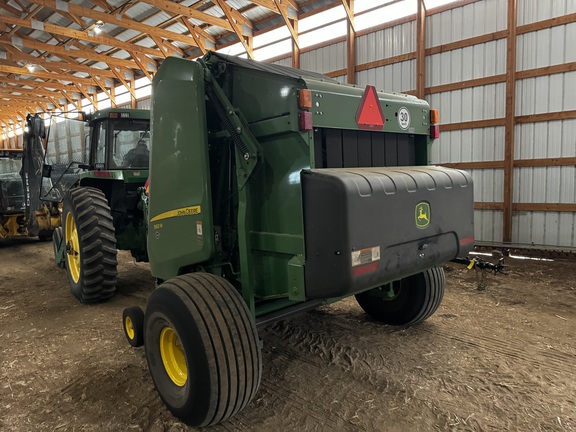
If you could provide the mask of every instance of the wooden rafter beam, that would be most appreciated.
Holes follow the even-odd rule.
[[[168,50],[164,43],[163,43],[162,39],[155,36],[150,36],[156,45],[157,47],[164,57],[165,58],[167,58],[169,55]]]
[[[243,26],[236,20],[233,12],[231,12],[236,10],[231,7],[223,0],[213,0],[215,4],[219,6],[223,11],[239,40],[244,47],[249,57],[253,60],[254,56],[252,44],[252,35],[245,35],[244,33]]]
[[[23,12],[23,11],[17,9],[9,4],[8,5],[8,1],[4,0],[1,0],[3,1],[0,1],[0,9],[3,9],[12,14],[19,17]]]
[[[65,6],[67,13],[95,20],[100,20],[108,24],[112,24],[127,29],[136,30],[151,36],[160,37],[169,40],[177,41],[194,46],[195,42],[191,37],[185,35],[142,23],[131,19],[124,16],[119,19],[114,15],[87,8],[70,3]],[[55,0],[36,0],[35,3],[59,11],[63,10]]]
[[[108,56],[96,53],[92,50],[84,48],[73,49],[62,46],[53,45],[36,41],[29,38],[18,38],[14,41],[0,38],[0,45],[5,46],[7,50],[9,46],[14,48],[16,42],[19,46],[31,49],[53,54],[57,56],[68,63],[75,64],[81,64],[71,58],[73,57],[90,60],[98,62],[105,62],[110,67],[115,66],[136,69],[141,68],[133,61]],[[90,67],[90,73],[105,76],[111,76],[110,71]],[[145,58],[155,65],[155,62],[147,57]],[[82,67],[89,67],[84,65]],[[153,67],[151,70],[154,71]]]
[[[72,84],[63,84],[59,82],[47,81],[39,81],[35,79],[28,78],[12,79],[2,76],[0,78],[3,83],[17,85],[28,86],[34,88],[44,88],[60,90],[67,91],[76,91]],[[51,81],[54,78],[50,78]]]
[[[356,33],[356,30],[354,22],[354,18],[353,5],[351,8],[350,1],[348,0],[341,0],[347,16],[348,23]]]
[[[68,17],[79,26],[82,28],[84,27],[84,24],[80,18],[73,13],[69,12],[64,12],[64,15]]]
[[[98,104],[97,99],[94,99],[90,93],[88,93],[87,89],[84,89],[82,85],[76,84],[75,86],[86,99],[93,105],[96,110],[98,109]]]
[[[298,33],[294,23],[297,22],[297,17],[296,19],[290,18],[286,5],[280,2],[280,0],[273,0],[279,10],[286,25],[291,34],[293,41],[299,49]]]
[[[111,12],[113,9],[105,0],[92,0],[92,2],[96,5],[100,7],[104,10]]]
[[[54,73],[49,73],[45,72],[35,71],[30,72],[26,67],[20,67],[22,68],[10,66],[0,65],[0,73],[16,74],[20,75],[31,76],[52,80],[58,80],[70,82],[83,83],[90,86],[90,80],[87,78],[81,78],[69,75],[65,75]]]
[[[95,82],[100,89],[107,95],[111,102],[113,107],[117,106],[116,105],[115,97],[114,96],[108,89],[105,85],[105,83],[103,83],[97,79],[93,77],[94,82]]]
[[[254,4],[265,8],[270,10],[275,13],[280,14],[280,11],[276,4],[273,0],[249,0]],[[299,12],[299,5],[293,0],[283,0],[282,3],[287,6],[291,6],[295,12]]]
[[[181,15],[185,17],[197,20],[226,29],[227,30],[233,31],[231,24],[225,19],[215,17],[209,14],[197,10],[192,7],[187,7],[171,1],[161,0],[144,0],[143,2],[154,6],[166,12],[170,12],[174,14]]]
[[[143,55],[149,55],[153,57],[160,57],[161,53],[157,50],[121,41],[112,37],[104,36],[91,36],[87,32],[75,30],[51,24],[28,19],[20,19],[9,17],[4,15],[0,15],[0,23],[2,23],[34,29],[38,29],[37,27],[49,33],[55,34],[81,40],[92,42],[100,45],[104,45],[119,48],[125,50],[130,50]]]
[[[147,68],[144,63],[146,61],[142,61],[137,54],[130,52],[129,53],[132,58],[140,68],[140,69],[152,82],[152,75],[148,72]]]
[[[122,77],[120,73],[115,70],[114,69],[114,73],[115,73],[117,77],[124,86],[131,94],[134,99],[136,99],[135,89],[132,88],[127,82],[124,77]]]
[[[27,10],[26,13],[27,11],[26,19],[31,19],[39,13],[43,8],[42,6],[37,6],[33,9]],[[13,36],[21,27],[22,26],[17,25],[8,32],[8,36]],[[33,4],[30,6],[34,6]]]
[[[167,28],[178,22],[183,16],[179,14],[171,17],[162,22],[155,27],[162,28]],[[205,44],[208,46],[207,40],[215,47],[216,45],[216,39],[212,36],[199,27],[196,27],[199,33],[204,36],[205,40]],[[136,43],[149,36],[145,34],[140,34],[129,39],[127,42],[132,43]],[[165,11],[161,10],[151,15],[148,19],[152,19],[161,15],[164,15]],[[116,48],[112,48],[104,53],[110,55],[114,53],[119,49]],[[190,7],[196,7],[197,4]],[[181,3],[181,0],[177,1]]]
[[[123,4],[110,12],[113,14],[121,16],[125,14],[128,9],[130,8],[140,0],[128,0]]]
[[[191,35],[195,40],[198,47],[199,47],[203,54],[207,52],[204,40],[203,39],[201,34],[197,31],[197,27],[191,24],[186,18],[182,17],[181,16],[181,21],[187,28]]]
[[[6,88],[0,88],[0,97],[19,96],[14,93],[19,93],[20,95],[35,96],[47,97],[64,98],[59,91],[52,91],[39,89],[35,90],[25,89],[19,89],[11,86]]]
[[[5,63],[6,65],[17,66],[16,62],[23,61],[40,66],[46,70],[49,71],[56,69],[62,73],[69,72],[73,73],[78,72],[83,72],[93,76],[98,76],[108,78],[114,78],[115,76],[111,71],[94,68],[79,63],[74,61],[70,63],[66,61],[49,61],[21,52],[16,53],[11,51],[17,51],[12,47],[5,47],[9,52],[7,53]],[[71,76],[70,79],[74,79],[77,77]],[[0,46],[4,42],[0,40]],[[8,62],[12,62],[12,64],[8,64]]]

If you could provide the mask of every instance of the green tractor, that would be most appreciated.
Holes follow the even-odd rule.
[[[137,261],[147,261],[146,240],[146,225],[140,196],[148,176],[150,129],[149,111],[113,108],[80,115],[81,119],[54,117],[49,131],[43,173],[44,177],[43,198],[62,202],[62,226],[54,232],[53,239],[56,264],[66,269],[72,292],[77,299],[84,303],[100,302],[110,298],[115,294],[117,273],[117,249],[129,250]]]
[[[429,145],[438,135],[438,116],[426,102],[409,95],[378,92],[372,86],[364,88],[343,84],[319,74],[211,53],[197,62],[167,58],[153,79],[151,123],[152,137],[149,195],[147,210],[150,267],[159,284],[150,295],[145,312],[135,306],[124,311],[123,324],[127,339],[134,346],[144,345],[149,369],[159,395],[173,414],[192,426],[207,426],[222,422],[242,410],[256,394],[261,378],[262,364],[258,328],[307,310],[354,295],[367,314],[387,325],[412,326],[431,316],[442,302],[445,286],[442,264],[473,249],[473,189],[471,176],[463,171],[429,166]]]

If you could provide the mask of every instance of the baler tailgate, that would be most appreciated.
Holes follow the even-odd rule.
[[[441,264],[457,256],[467,253],[473,246],[473,191],[471,175],[463,171],[430,166],[424,167],[332,169],[307,170],[302,172],[306,250],[305,278],[307,298],[324,298],[345,296],[359,290],[378,286]]]

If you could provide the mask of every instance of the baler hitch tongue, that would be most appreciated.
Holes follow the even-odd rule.
[[[504,273],[504,257],[502,254],[499,259],[497,264],[487,261],[477,256],[473,258],[463,257],[458,257],[450,261],[455,263],[460,264],[466,265],[469,270],[476,268],[481,270],[485,270],[493,272],[495,274],[500,273]]]

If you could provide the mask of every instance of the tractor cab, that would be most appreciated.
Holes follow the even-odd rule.
[[[67,190],[83,179],[112,179],[144,183],[147,175],[141,171],[148,170],[150,138],[149,111],[111,108],[88,114],[79,113],[76,118],[65,118],[61,116],[53,116],[48,134],[44,164],[43,196],[44,200],[61,202]],[[89,183],[96,180],[85,180]]]
[[[148,169],[150,142],[150,123],[147,115],[142,116],[139,111],[128,110],[118,111],[104,110],[94,114],[90,123],[90,136],[92,151],[90,155],[90,165],[96,169],[117,170]]]

